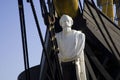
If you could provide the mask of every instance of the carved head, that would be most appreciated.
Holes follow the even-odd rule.
[[[65,15],[62,15],[59,22],[61,27],[64,29],[65,28],[71,28],[73,24],[73,21],[71,17],[67,15],[63,14]]]

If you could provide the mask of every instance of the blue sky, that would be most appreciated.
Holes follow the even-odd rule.
[[[0,0],[0,80],[17,80],[18,75],[24,70],[24,64],[23,57],[22,44],[21,39],[20,24],[19,17],[18,4],[17,0]],[[30,67],[37,65],[40,63],[41,54],[42,50],[41,43],[39,39],[35,23],[31,10],[30,4],[25,1],[27,0],[24,0],[25,15],[26,23],[27,33],[28,45],[29,57]],[[40,23],[40,25],[42,29],[42,33],[44,36],[45,32],[45,28],[46,29],[44,25],[43,20],[41,16],[40,8],[39,4],[39,0],[34,0],[36,5],[36,9],[38,14],[37,13]]]

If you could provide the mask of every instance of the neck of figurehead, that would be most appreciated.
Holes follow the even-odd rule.
[[[67,27],[63,29],[63,34],[65,35],[69,34],[69,33],[71,30],[71,28],[69,27]]]

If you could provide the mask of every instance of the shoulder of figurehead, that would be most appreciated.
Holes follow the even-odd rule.
[[[82,31],[72,30],[73,33],[78,33],[78,34],[82,33]]]
[[[61,33],[60,31],[59,33],[55,33],[55,36],[58,37]]]
[[[72,34],[73,33],[77,35],[79,35],[85,37],[85,35],[82,31],[72,30]]]

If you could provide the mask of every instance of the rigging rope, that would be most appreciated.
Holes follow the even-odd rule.
[[[47,32],[48,30],[50,35],[49,38],[50,36],[52,51],[53,51],[52,55],[54,55],[54,58],[57,70],[58,74],[58,78],[59,80],[63,80],[63,78],[61,70],[58,59],[58,55],[57,52],[58,54],[58,49],[57,42],[55,36],[55,31],[54,26],[55,20],[54,11],[55,13],[53,3],[51,0],[48,0],[48,8],[49,12],[48,14],[47,7],[45,5],[45,1],[41,0],[40,0],[41,8],[42,12],[41,10],[42,14],[42,15],[44,19],[45,23],[47,27]]]
[[[34,1],[30,0],[30,3],[33,14],[36,24],[36,25],[40,39],[42,44],[43,50],[45,53],[46,58],[48,65],[49,66],[52,78],[52,80],[56,80],[54,78],[52,67],[52,65],[50,63],[50,59],[47,53],[47,51],[45,47],[44,42],[41,31],[40,27],[36,13],[33,2]]]
[[[103,32],[101,29],[94,15],[93,14],[89,6],[88,6],[88,1],[87,0],[85,0],[87,5],[87,6],[92,16],[93,16],[93,18],[98,28],[100,31],[106,43],[107,43],[108,46],[108,45],[111,51],[115,56],[118,61],[120,60],[120,58],[119,58],[120,56],[119,56],[119,52],[118,49],[116,47],[99,13],[98,13],[97,8],[96,8],[93,0],[91,0],[94,6],[95,10],[96,10],[97,14],[99,16],[99,18],[111,42],[115,49],[117,53],[114,52],[112,47],[110,45],[107,39],[105,36]],[[118,54],[117,53],[118,53]]]
[[[49,21],[48,27],[50,35],[50,36],[52,43],[52,48],[54,52],[53,54],[55,59],[56,66],[58,74],[58,76],[59,80],[63,80],[63,76],[62,71],[60,67],[58,56],[59,50],[57,43],[57,41],[55,37],[55,26],[54,28],[55,20],[55,15],[54,17],[55,13],[55,10],[53,4],[53,0],[51,1],[52,0],[48,0],[49,10],[49,14],[50,14],[48,18],[48,23]],[[51,31],[50,29],[51,27]]]
[[[93,18],[93,19],[95,22],[102,35],[107,44],[112,52],[113,54],[113,51],[110,45],[105,37],[105,36],[100,27],[95,17],[92,12],[92,11],[88,5],[87,0],[85,0],[87,6]]]
[[[50,21],[52,20],[50,18],[52,17],[48,17],[50,25],[49,24],[49,29],[50,37],[52,45],[52,50],[55,52],[51,54],[55,55],[54,56],[57,70],[58,74],[59,80],[63,80],[63,78],[61,70],[59,63],[58,54],[59,51],[57,43],[55,36],[55,34],[54,23]]]
[[[119,52],[115,44],[114,43],[114,42],[111,36],[104,23],[103,20],[100,15],[98,11],[96,6],[95,5],[94,1],[92,0],[91,0],[94,7],[101,22],[103,26],[103,27],[105,30],[107,34],[107,35],[109,38],[116,52],[115,53],[112,47],[111,47],[109,43],[104,34],[102,34],[105,40],[112,52],[115,56],[118,61],[120,60]],[[101,30],[101,33],[103,33],[102,30],[100,29],[98,30]],[[98,26],[99,28],[99,25]]]
[[[117,53],[114,52],[114,54],[118,60],[119,62],[120,60],[120,54],[112,38],[109,32],[106,27],[106,25],[105,25],[103,20],[99,13],[98,14],[97,8],[96,10],[96,11],[99,17],[104,29],[105,29],[106,32],[114,48]],[[94,1],[92,0],[92,2],[95,7],[96,8],[98,7],[96,7]]]
[[[30,76],[29,63],[28,54],[27,41],[26,32],[25,23],[24,12],[23,1],[22,0],[18,0],[19,12],[20,19],[21,29],[21,36],[22,40],[23,52],[24,60],[24,64],[25,70],[26,80],[30,80]]]
[[[81,0],[79,0],[80,12],[81,10],[81,12],[83,16],[83,9]]]

